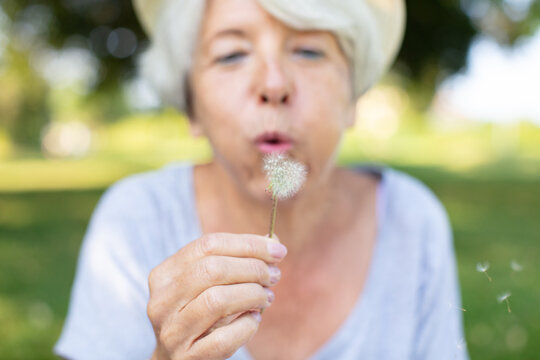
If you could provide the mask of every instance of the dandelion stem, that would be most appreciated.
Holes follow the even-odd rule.
[[[273,238],[275,223],[276,214],[277,210],[278,197],[273,192],[272,199],[272,204],[273,202],[272,208],[270,224],[269,235],[270,238]],[[265,309],[263,309],[265,308],[261,309],[260,314],[262,315]]]
[[[278,199],[276,195],[274,194],[273,193],[272,198],[273,203],[272,208],[271,217],[269,233],[269,237],[272,238],[274,233],[275,221],[276,216]]]
[[[487,271],[484,271],[484,273],[487,277],[490,282],[492,282],[492,278],[488,275]]]
[[[508,312],[511,313],[511,310],[508,298],[506,299],[505,299],[507,306]]]

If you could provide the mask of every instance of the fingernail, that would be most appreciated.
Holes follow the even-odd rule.
[[[267,288],[264,288],[267,294],[269,304],[270,303],[272,303],[275,299],[275,295],[273,291]]]
[[[269,265],[270,283],[270,285],[275,285],[280,280],[281,274],[280,269],[273,265]]]
[[[253,313],[252,311],[252,315],[258,323],[259,322],[263,319],[262,318],[260,312],[256,311],[254,311]]]
[[[284,258],[287,253],[287,248],[283,245],[279,243],[267,243],[268,251],[272,257],[277,258],[275,259],[280,259]]]

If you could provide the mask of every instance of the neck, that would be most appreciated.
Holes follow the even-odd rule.
[[[200,177],[201,183],[199,197],[206,198],[205,207],[209,209],[209,213],[200,215],[213,217],[217,213],[222,214],[221,219],[206,227],[205,231],[214,232],[220,231],[240,233],[268,234],[272,209],[272,204],[269,196],[267,201],[260,201],[241,191],[236,183],[218,163],[210,163],[200,170],[206,175]],[[331,206],[335,201],[336,191],[331,189],[339,189],[339,186],[332,186],[337,180],[338,169],[332,169],[324,179],[316,184],[307,184],[295,198],[286,200],[278,201],[274,232],[288,249],[288,259],[304,252],[317,239],[316,235],[323,227]]]

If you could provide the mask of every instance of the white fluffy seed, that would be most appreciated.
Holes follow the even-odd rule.
[[[289,159],[284,153],[271,153],[264,158],[264,165],[263,169],[270,184],[269,188],[272,192],[274,196],[281,200],[288,198],[296,194],[303,184],[306,179],[307,173],[306,166],[300,162]]]
[[[498,302],[501,303],[506,300],[511,296],[511,293],[510,292],[506,292],[502,294],[497,297]]]

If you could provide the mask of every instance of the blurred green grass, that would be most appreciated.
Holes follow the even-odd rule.
[[[435,191],[448,210],[453,225],[463,297],[467,342],[472,359],[538,359],[540,348],[540,289],[537,284],[539,271],[536,265],[540,254],[538,243],[540,234],[540,180],[513,162],[485,167],[476,172],[454,172],[431,166],[405,166],[397,164],[392,165],[419,178]],[[0,193],[0,359],[53,359],[51,348],[59,335],[67,308],[79,247],[92,211],[104,189],[99,188],[80,190],[18,191]],[[489,273],[493,278],[492,284],[474,268],[479,261],[488,261],[492,264]],[[508,313],[504,304],[497,303],[496,296],[507,290],[512,292],[510,299],[513,313]],[[509,263],[514,259],[524,267],[523,272],[512,272]],[[145,166],[139,165],[126,171],[143,171]],[[124,176],[118,173],[111,178]]]

